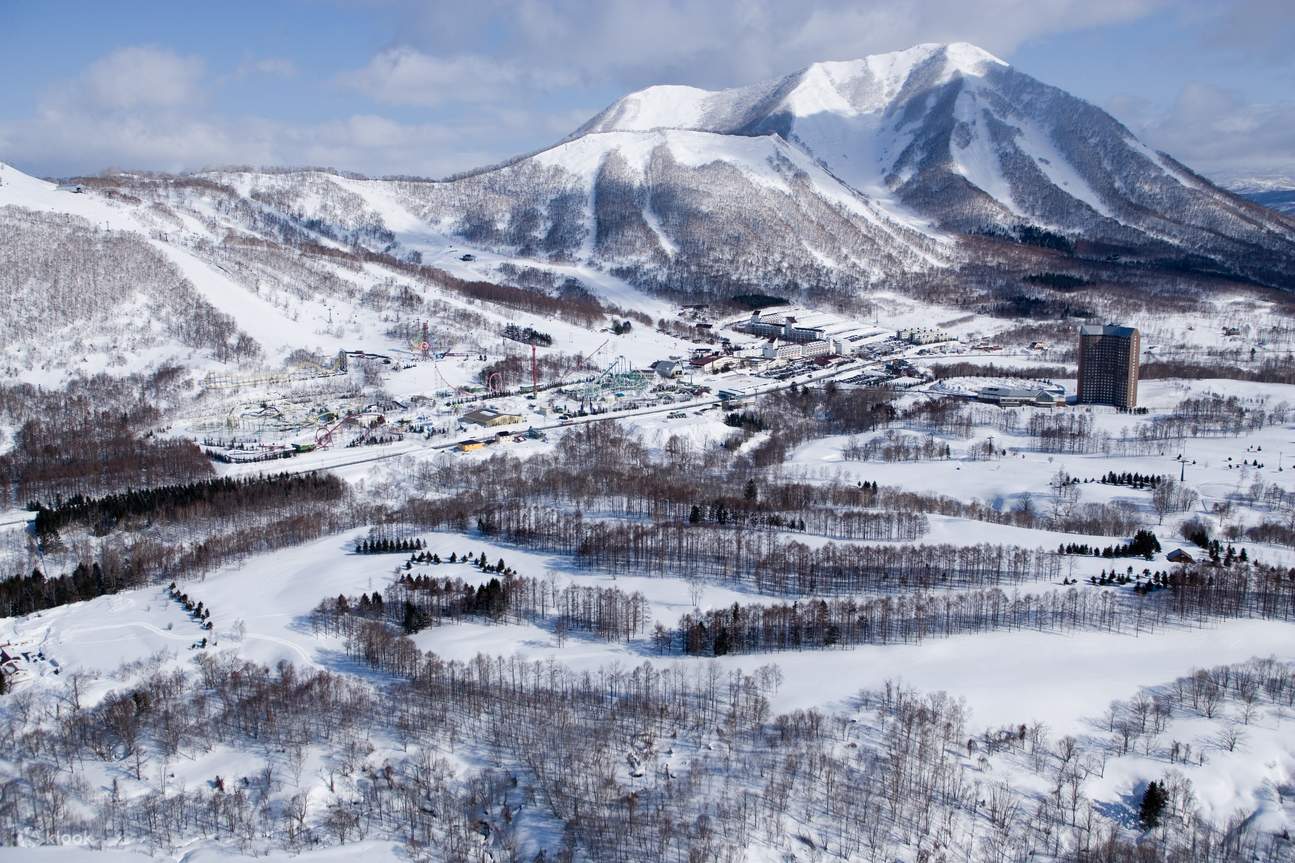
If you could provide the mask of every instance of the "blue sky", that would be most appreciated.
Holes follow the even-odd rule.
[[[1295,174],[1295,3],[1272,0],[924,0],[908,4],[865,0],[587,0],[440,2],[405,0],[229,0],[213,3],[0,0],[0,159],[45,177],[95,172],[108,167],[180,171],[224,164],[323,165],[373,174],[441,175],[493,162],[555,142],[621,94],[652,83],[734,86],[785,74],[816,60],[847,59],[932,41],[972,41],[1033,75],[1106,108],[1151,144],[1214,176]]]

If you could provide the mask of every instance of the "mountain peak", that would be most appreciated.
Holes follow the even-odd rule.
[[[870,55],[854,60],[821,62],[812,64],[801,73],[821,69],[838,76],[855,77],[863,73],[878,79],[904,79],[919,67],[940,62],[947,73],[955,72],[982,76],[988,67],[997,66],[1007,67],[1009,64],[987,51],[967,42],[947,43],[922,43],[907,49]]]
[[[1139,142],[1121,123],[1091,104],[1015,70],[999,57],[971,43],[925,43],[860,59],[817,62],[779,79],[716,92],[681,86],[650,87],[620,99],[572,135],[613,132],[635,134],[673,128],[716,137],[690,139],[687,150],[723,154],[729,139],[774,136],[827,170],[832,178],[903,221],[915,213],[919,228],[1013,237],[1026,228],[1063,237],[1083,237],[1115,245],[1148,248],[1167,242],[1206,252],[1223,269],[1266,281],[1287,278],[1295,236],[1279,217],[1267,215],[1211,186]],[[1254,246],[1271,251],[1258,268],[1243,249]],[[592,148],[623,146],[623,142],[589,142]]]
[[[942,50],[947,61],[965,71],[974,71],[982,68],[984,64],[993,64],[1003,66],[1009,66],[1010,64],[993,54],[971,43],[965,42],[952,42],[950,43],[927,43],[921,47],[932,47]]]
[[[826,111],[848,115],[882,109],[899,95],[914,77],[931,85],[962,76],[984,77],[993,68],[1008,68],[1008,63],[973,44],[962,42],[920,44],[907,49],[850,60],[817,62],[782,78],[737,88],[713,91],[682,85],[655,85],[630,93],[616,102],[575,132],[573,137],[592,132],[619,131],[646,131],[659,128],[693,129],[725,133],[758,126],[761,119],[782,109],[799,116]]]

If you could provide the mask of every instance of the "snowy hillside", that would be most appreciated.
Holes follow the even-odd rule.
[[[37,180],[0,163],[0,346],[0,363],[8,374],[52,383],[70,372],[129,371],[170,363],[195,364],[248,360],[319,342],[316,335],[298,323],[296,316],[236,284],[227,271],[203,261],[199,245],[217,235],[213,230],[159,206],[144,206],[142,200],[125,195],[103,194]]]
[[[597,335],[588,325],[602,322],[597,299],[580,306],[594,317],[578,327],[551,319],[552,315],[487,304],[466,297],[463,283],[498,282],[500,265],[556,288],[566,280],[644,315],[663,315],[668,308],[605,271],[477,250],[481,260],[462,261],[461,243],[422,202],[393,184],[355,180],[324,172],[210,174],[200,177],[124,174],[56,186],[0,164],[0,368],[12,379],[49,385],[80,375],[141,373],[170,364],[203,372],[235,366],[277,368],[300,351],[329,358],[341,349],[389,349],[393,324],[428,322],[428,335],[439,345],[489,342],[508,323],[536,326],[583,344]],[[553,305],[543,288],[522,294]]]

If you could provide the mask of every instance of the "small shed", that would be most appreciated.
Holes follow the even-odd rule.
[[[1167,560],[1174,563],[1187,564],[1195,562],[1193,556],[1181,548],[1175,548],[1166,555]]]

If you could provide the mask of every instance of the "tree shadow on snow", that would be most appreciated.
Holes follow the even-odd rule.
[[[1146,782],[1139,782],[1129,794],[1121,796],[1117,801],[1095,801],[1094,807],[1100,815],[1117,823],[1124,828],[1132,830],[1141,830],[1141,822],[1138,812],[1141,800],[1146,790]]]

